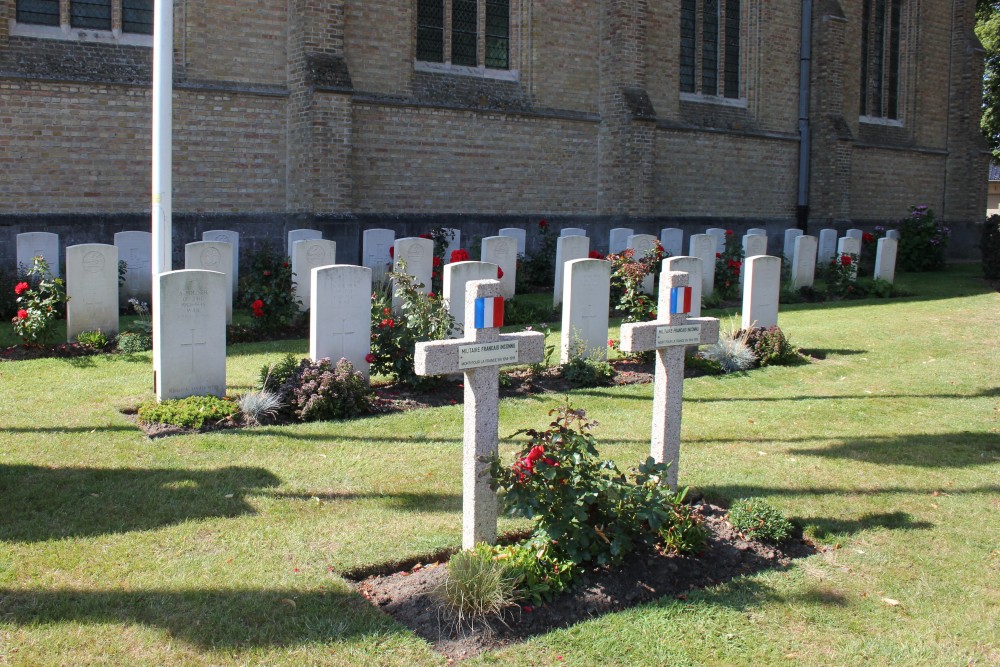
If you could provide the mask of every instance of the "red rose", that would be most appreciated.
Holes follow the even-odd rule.
[[[393,258],[394,260],[394,246],[390,246],[389,251],[390,258]]]
[[[272,275],[272,272],[268,270],[264,270],[263,272],[263,276],[268,277]]]
[[[875,241],[875,237],[872,234],[868,233],[863,233],[862,238],[862,242],[865,243],[871,243]]]
[[[436,267],[436,266],[440,266],[442,262],[441,258],[437,256],[434,256],[432,261],[432,265]]]
[[[435,293],[433,292],[429,292],[428,294],[428,298],[432,299],[436,297]]]
[[[721,258],[722,254],[719,252],[716,253],[716,259]]]
[[[289,268],[289,266],[290,266],[288,262],[284,262],[283,264],[283,268]]]
[[[17,312],[17,319],[22,320],[24,320],[28,318],[28,313],[27,311],[23,309],[19,309]]]
[[[251,305],[251,307],[255,310],[262,309],[264,305],[264,302],[260,299],[256,299]]]
[[[391,309],[388,307],[384,307],[383,310],[383,314],[387,315],[391,314]]]
[[[543,229],[547,228],[548,224],[547,219],[543,219],[538,222],[538,228]]]
[[[544,447],[540,445],[537,445],[530,450],[526,457],[528,461],[533,462],[543,457],[544,453]]]
[[[613,348],[615,343],[614,339],[610,338],[609,338],[607,342],[609,348]]]
[[[547,465],[554,467],[558,467],[559,463],[555,460],[551,458],[547,457],[541,460],[541,461]]]
[[[498,266],[497,275],[497,279],[499,280],[503,278],[504,273],[501,267]]]
[[[15,286],[14,290],[17,295],[21,295],[24,292],[31,288],[27,282],[20,282]]]
[[[841,266],[850,266],[852,262],[851,256],[847,254],[842,254],[840,260]]]
[[[599,252],[595,250],[591,250],[589,253],[589,258],[594,259],[602,260],[606,257]]]
[[[365,361],[370,364],[374,363],[376,360],[375,354],[369,353],[365,356]]]
[[[468,252],[464,249],[459,248],[459,249],[452,251],[450,258],[450,262],[454,263],[469,260],[469,256]]]
[[[429,233],[424,233],[419,235],[419,239],[420,238],[431,240],[433,239],[432,235]]]
[[[725,234],[726,236],[730,236],[734,234],[733,230],[725,230]]]

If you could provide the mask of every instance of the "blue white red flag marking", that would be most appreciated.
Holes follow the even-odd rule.
[[[475,319],[474,328],[478,329],[493,328],[498,328],[503,326],[504,302],[503,297],[482,297],[475,300]]]
[[[685,314],[691,312],[692,289],[689,285],[685,287],[675,287],[671,288],[670,303],[670,314]]]

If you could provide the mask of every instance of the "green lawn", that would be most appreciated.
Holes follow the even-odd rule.
[[[244,665],[444,665],[423,641],[367,605],[336,572],[425,553],[460,544],[461,405],[360,420],[146,440],[119,411],[152,396],[148,355],[0,363],[0,665]],[[595,619],[470,661],[474,664],[668,665],[1000,665],[1000,295],[987,289],[976,266],[960,266],[939,274],[901,274],[898,284],[916,297],[783,307],[780,323],[796,345],[826,354],[813,364],[686,381],[680,481],[723,501],[754,494],[766,497],[829,549],[785,569],[738,579],[679,600],[671,599]],[[646,455],[652,386],[573,391],[570,399],[603,423],[596,434],[607,455],[626,465]],[[231,346],[227,367],[234,394],[251,385],[260,366],[286,351],[306,354],[306,341]],[[546,411],[564,396],[503,401],[501,434],[546,423]]]

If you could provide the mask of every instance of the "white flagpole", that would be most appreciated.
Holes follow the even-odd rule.
[[[156,275],[172,270],[172,83],[173,61],[173,0],[154,0],[152,108],[152,274]]]

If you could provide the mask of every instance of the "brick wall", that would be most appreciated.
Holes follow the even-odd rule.
[[[207,0],[199,2],[180,2],[181,39],[174,46],[184,64],[187,78],[191,80],[220,81],[277,85],[284,85],[287,79],[286,66],[287,0],[254,0],[250,2],[238,0]]]
[[[943,208],[945,155],[931,153],[923,154],[904,151],[873,148],[860,149],[855,148],[851,168],[851,204],[852,218],[863,220],[895,220],[904,216],[911,205],[926,204],[940,213]]]

